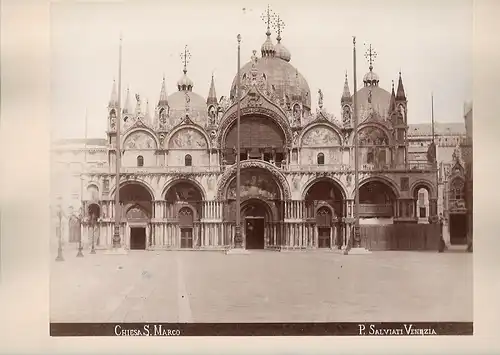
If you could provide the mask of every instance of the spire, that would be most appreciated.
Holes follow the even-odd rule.
[[[112,107],[116,107],[118,104],[118,98],[116,85],[116,81],[114,79],[113,81],[112,92],[110,98],[109,105],[110,109]]]
[[[140,116],[142,114],[141,103],[140,95],[139,94],[135,94],[136,102],[135,114],[136,116]]]
[[[401,100],[405,101],[406,99],[406,97],[405,92],[401,75],[401,70],[399,73],[399,78],[397,91],[396,98],[397,100]]]
[[[392,81],[392,89],[390,102],[389,113],[392,113],[396,111],[396,99],[394,87],[394,81]]]
[[[345,74],[345,79],[343,92],[341,100],[341,102],[350,102],[352,99],[350,92],[348,81],[348,79],[347,70]]]
[[[125,105],[123,107],[123,113],[126,114],[130,113],[130,95],[129,88],[127,88],[126,95]]]
[[[207,100],[207,105],[216,105],[218,102],[215,87],[214,80],[214,76],[212,72],[212,74],[211,83]]]
[[[160,97],[158,102],[158,106],[168,106],[167,94],[166,89],[165,75],[163,75],[162,86],[161,85]]]
[[[183,53],[180,54],[184,67],[183,72],[184,74],[182,78],[177,82],[178,90],[181,91],[192,91],[193,86],[194,86],[193,82],[187,75],[187,64],[188,64],[191,57],[191,54],[188,49],[187,45],[186,45]]]
[[[274,48],[275,50],[275,57],[281,58],[282,59],[288,62],[290,61],[291,57],[290,51],[281,43],[281,38],[282,40],[281,34],[285,26],[285,23],[281,20],[280,16],[276,14],[274,17],[273,22],[273,27],[277,32],[277,43]]]
[[[285,24],[280,17],[279,14],[275,14],[273,24],[274,29],[277,31],[277,43],[280,43],[282,38],[281,36],[281,32],[282,32],[285,26]],[[268,30],[269,32],[269,28],[268,26]]]
[[[262,57],[270,57],[274,56],[275,52],[274,45],[270,37],[271,35],[270,27],[271,25],[271,20],[273,16],[273,12],[270,9],[269,4],[266,11],[263,15],[262,13],[261,19],[267,24],[267,28],[266,35],[267,36],[266,40],[261,47],[261,51]]]
[[[151,120],[149,106],[149,101],[150,100],[146,99],[145,116],[144,114],[145,120],[146,122],[151,123],[152,123]]]

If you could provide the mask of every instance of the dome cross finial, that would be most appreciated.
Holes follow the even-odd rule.
[[[273,28],[276,30],[277,34],[277,40],[279,44],[281,40],[281,34],[284,28],[285,28],[285,24],[281,18],[280,18],[279,14],[275,14],[273,20]]]
[[[182,63],[183,63],[184,68],[183,71],[185,75],[187,72],[187,64],[188,64],[191,57],[191,54],[188,49],[188,48],[186,44],[185,47],[184,52],[180,54]]]
[[[372,71],[373,69],[373,63],[377,56],[377,52],[373,49],[371,43],[365,54],[365,58],[366,58],[369,64],[369,70]]]
[[[267,30],[266,35],[269,37],[271,35],[270,28],[273,15],[273,11],[270,8],[269,4],[268,4],[266,12],[261,15],[261,19],[267,24]]]

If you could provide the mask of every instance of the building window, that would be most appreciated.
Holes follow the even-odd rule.
[[[138,156],[137,159],[137,166],[139,167],[143,167],[144,165],[144,160],[143,156]]]
[[[425,198],[425,194],[423,192],[419,192],[418,197],[419,202],[419,206],[424,206],[425,204],[424,200]]]
[[[426,207],[419,207],[420,212],[419,216],[421,217],[419,218],[424,218],[428,217],[426,215]]]
[[[188,154],[185,157],[185,166],[192,166],[192,156]]]
[[[367,164],[373,164],[374,160],[374,158],[373,151],[372,153],[371,151],[367,153]]]
[[[319,153],[317,156],[317,164],[320,165],[324,165],[324,155],[323,153]]]
[[[464,193],[464,182],[460,179],[456,179],[452,182],[451,187],[451,193],[450,195],[451,199],[456,200],[462,200],[465,198]]]
[[[379,155],[378,160],[379,158],[379,164],[384,165],[386,164],[386,151],[387,150],[383,149],[379,151]]]

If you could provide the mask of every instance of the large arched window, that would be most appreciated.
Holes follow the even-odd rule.
[[[318,153],[317,158],[317,164],[320,165],[324,165],[325,159],[324,154],[322,153]]]
[[[139,167],[143,167],[144,165],[144,160],[143,156],[138,156],[137,159],[137,166]]]
[[[464,183],[462,179],[456,178],[455,178],[451,184],[450,191],[450,199],[455,200],[462,200],[465,198],[464,189]]]
[[[188,154],[185,157],[185,166],[192,166],[192,156]]]

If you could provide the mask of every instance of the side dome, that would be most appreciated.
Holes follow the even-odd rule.
[[[178,91],[168,96],[168,101],[170,109],[170,117],[174,117],[174,125],[178,124],[186,116],[186,108],[189,107],[189,118],[195,123],[203,126],[208,121],[208,115],[206,101],[202,96],[191,91]]]
[[[287,61],[273,55],[260,58],[255,58],[243,66],[240,71],[242,81],[251,76],[252,66],[254,62],[259,75],[265,74],[267,89],[277,97],[282,98],[287,97],[292,101],[297,101],[301,102],[305,109],[310,111],[311,107],[311,95],[309,86],[306,80],[298,70]],[[237,75],[236,75],[231,86],[231,99],[234,99],[236,91]]]
[[[352,97],[353,101],[356,96],[356,101],[357,111],[361,121],[366,120],[373,113],[381,119],[386,119],[389,115],[391,96],[389,92],[379,86],[379,77],[373,70],[372,64],[370,62],[369,71],[363,76],[363,81],[364,87],[357,91]]]
[[[353,96],[353,101],[356,96],[356,104],[358,113],[361,121],[367,119],[372,109],[380,118],[387,118],[388,116],[390,106],[391,94],[384,89],[377,86],[366,86],[358,90]]]

